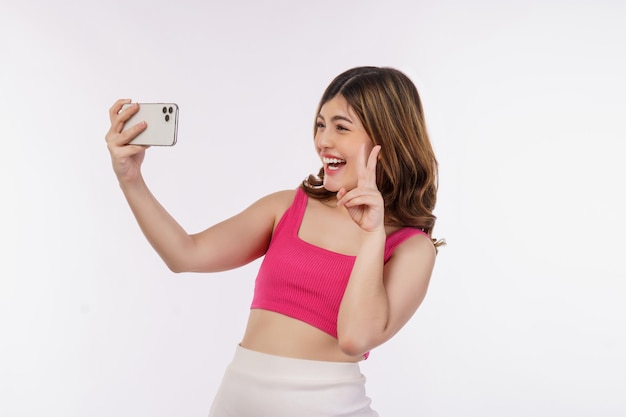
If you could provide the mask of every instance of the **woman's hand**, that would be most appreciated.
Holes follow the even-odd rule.
[[[365,148],[361,154],[358,163],[358,178],[356,188],[348,191],[344,188],[340,189],[337,194],[337,205],[346,207],[353,220],[365,231],[370,232],[380,230],[384,230],[384,202],[381,194],[376,185],[376,165],[381,146],[378,145],[373,147],[366,163]]]
[[[121,111],[123,105],[132,102],[128,99],[121,99],[116,101],[109,111],[111,127],[105,137],[112,161],[114,171],[120,182],[124,182],[131,181],[140,177],[140,168],[144,158],[146,150],[149,146],[133,145],[126,145],[135,137],[146,128],[146,122],[141,122],[123,131],[125,122],[140,109],[137,103]]]

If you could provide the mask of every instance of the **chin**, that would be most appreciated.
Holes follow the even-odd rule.
[[[339,183],[331,181],[327,182],[325,181],[323,185],[323,187],[327,190],[331,192],[337,192],[341,189],[344,188],[348,191],[352,190],[352,189],[356,188],[356,184],[351,184]]]
[[[324,181],[323,186],[325,189],[331,192],[338,192],[342,187],[342,186],[332,182],[328,182]]]

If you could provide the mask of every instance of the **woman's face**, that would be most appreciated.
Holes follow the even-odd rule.
[[[345,187],[349,191],[357,186],[359,164],[365,164],[374,145],[358,117],[343,96],[338,95],[323,104],[317,117],[317,130],[314,140],[316,150],[322,161],[324,170],[324,186],[327,190],[335,192]]]

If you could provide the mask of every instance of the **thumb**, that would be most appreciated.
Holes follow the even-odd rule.
[[[340,205],[340,201],[347,192],[345,188],[341,188],[337,193],[336,195],[337,201],[338,199],[337,204]]]

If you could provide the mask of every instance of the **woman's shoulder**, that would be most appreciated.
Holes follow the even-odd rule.
[[[430,236],[419,229],[408,227],[400,230],[392,235],[393,245],[392,243],[393,248],[392,252],[394,257],[400,257],[419,258],[421,262],[425,262],[429,263],[434,262],[437,252],[433,242]]]
[[[290,204],[292,203],[299,188],[293,189],[285,189],[276,191],[266,195],[261,200],[265,200],[270,203],[281,204],[286,204],[284,203]]]
[[[256,201],[255,205],[264,207],[264,208],[276,213],[282,213],[290,207],[293,202],[295,198],[298,188],[294,189],[288,189],[276,191],[266,195],[262,197]]]

